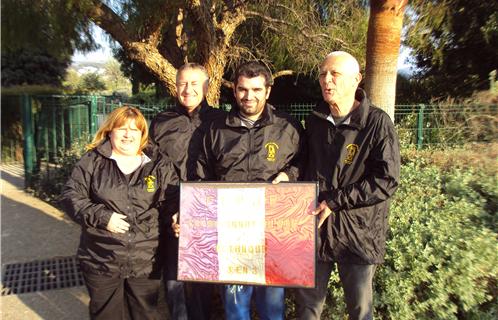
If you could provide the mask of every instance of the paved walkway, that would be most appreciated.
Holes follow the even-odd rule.
[[[80,227],[56,208],[23,191],[24,183],[24,173],[22,165],[10,165],[0,164],[1,226],[1,265],[21,263],[58,257],[75,256],[79,242]],[[0,296],[0,320],[34,320],[38,319],[59,320],[89,320],[88,311],[89,298],[85,286],[63,289],[51,290],[13,295]],[[170,319],[162,290],[160,296],[159,310],[163,320]]]
[[[24,180],[22,167],[18,165],[2,165],[0,166],[1,174],[1,184],[0,188],[1,200],[1,265],[47,259],[57,257],[75,255],[78,244],[80,231],[78,226],[66,217],[56,208],[28,194],[23,191]],[[0,318],[4,320],[63,319],[73,320],[88,319],[88,296],[85,287],[75,287],[71,288],[4,296],[0,297]]]

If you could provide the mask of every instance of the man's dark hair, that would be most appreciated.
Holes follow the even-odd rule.
[[[270,71],[265,65],[260,62],[256,61],[249,61],[239,65],[235,72],[234,77],[234,86],[236,86],[238,81],[239,77],[242,76],[249,78],[255,78],[253,77],[263,76],[265,79],[265,86],[268,87],[273,85],[273,79]]]

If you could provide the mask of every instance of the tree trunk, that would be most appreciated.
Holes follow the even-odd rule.
[[[396,88],[397,67],[399,52],[403,18],[404,13],[408,0],[370,0],[370,13],[367,38],[366,72],[365,87],[367,94],[373,103],[387,112],[394,121],[394,111]]]
[[[227,55],[228,47],[224,47],[215,49],[214,50],[215,53],[210,55],[204,65],[210,77],[208,92],[206,98],[208,103],[217,108],[219,104],[220,92],[223,80],[224,71],[226,63],[227,63],[226,59]]]

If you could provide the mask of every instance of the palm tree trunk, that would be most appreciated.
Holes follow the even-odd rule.
[[[373,103],[387,112],[394,121],[394,111],[396,88],[397,67],[399,52],[403,18],[404,13],[408,0],[370,0],[370,13],[367,40],[366,71],[365,90]]]

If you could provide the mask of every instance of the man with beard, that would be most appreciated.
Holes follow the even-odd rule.
[[[203,150],[198,163],[198,176],[203,180],[237,182],[257,182],[270,181],[274,183],[297,180],[300,172],[303,145],[302,128],[299,122],[287,114],[277,110],[267,102],[271,90],[272,76],[267,67],[258,62],[247,62],[237,68],[234,79],[234,93],[236,104],[225,118],[214,121],[205,135],[203,142]],[[251,297],[255,299],[255,305],[260,318],[276,320],[284,318],[284,288],[242,285],[226,285],[223,292],[226,319],[250,319]]]

